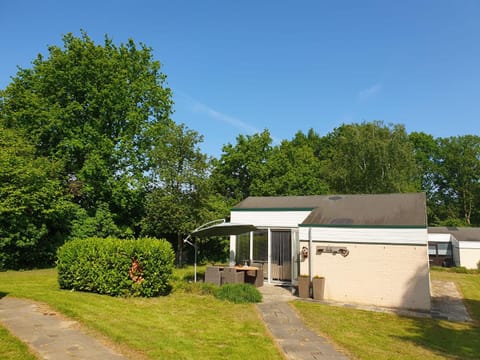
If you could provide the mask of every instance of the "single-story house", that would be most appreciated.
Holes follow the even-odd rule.
[[[454,227],[429,227],[428,230],[429,255],[431,264],[442,266],[462,266],[471,269],[477,269],[480,259],[480,228]]]
[[[325,299],[336,301],[391,307],[430,310],[430,289],[426,203],[425,193],[407,194],[308,196],[262,197],[248,197],[233,208],[230,217],[232,223],[255,225],[256,230],[230,237],[230,260],[239,264],[248,261],[263,264],[265,280],[271,283],[296,284],[299,275],[318,276],[325,277]]]

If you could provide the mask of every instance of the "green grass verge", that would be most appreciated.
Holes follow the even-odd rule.
[[[336,344],[350,353],[354,358],[367,360],[374,359],[479,359],[480,349],[480,275],[439,272],[432,271],[432,279],[438,279],[454,281],[464,294],[469,311],[476,320],[476,323],[456,323],[440,320],[404,317],[388,314],[342,308],[307,302],[294,302],[294,306],[300,313],[306,324],[315,331],[328,337]]]
[[[0,327],[0,358],[3,360],[33,360],[38,359],[30,351],[27,346],[11,334],[8,330],[1,326]]]
[[[105,336],[127,353],[132,352],[135,358],[142,357],[148,359],[283,359],[281,355],[269,337],[263,324],[260,320],[253,304],[234,304],[216,299],[211,295],[204,295],[190,291],[177,291],[168,296],[155,298],[114,298],[109,296],[62,290],[58,288],[56,270],[38,270],[34,271],[0,273],[0,291],[8,296],[28,298],[46,303],[58,311],[82,323],[91,329]],[[180,278],[187,275],[180,274]]]

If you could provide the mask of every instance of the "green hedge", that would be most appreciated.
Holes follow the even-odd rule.
[[[169,282],[172,274],[175,256],[170,243],[165,240],[161,240],[150,238],[144,238],[136,240],[124,240],[113,238],[89,238],[74,240],[66,243],[58,250],[57,255],[58,280],[60,288],[92,292],[114,296],[142,296],[149,297],[168,294],[171,289]]]

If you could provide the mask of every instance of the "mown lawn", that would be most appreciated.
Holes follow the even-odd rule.
[[[369,360],[374,359],[480,359],[480,275],[451,273],[432,271],[431,278],[454,281],[463,293],[470,312],[476,323],[456,323],[440,320],[404,317],[388,314],[342,308],[307,302],[294,302],[295,307],[309,327],[331,339],[335,344],[349,352],[353,358]]]
[[[0,327],[0,358],[3,360],[35,360],[36,358],[29,350],[27,346],[12,335],[10,333],[8,330],[1,326]]]
[[[94,334],[108,340],[118,349],[133,359],[282,359],[281,355],[266,332],[253,305],[237,305],[220,301],[209,295],[177,291],[168,296],[153,299],[117,298],[86,293],[58,290],[55,270],[40,270],[36,271],[0,273],[0,295],[23,297],[45,302],[57,310],[81,322]],[[454,281],[464,295],[470,312],[476,321],[472,323],[456,323],[440,320],[401,317],[395,315],[363,311],[298,301],[293,304],[309,326],[320,334],[328,337],[338,346],[348,351],[354,359],[479,359],[480,349],[480,275],[432,271],[431,278]],[[35,359],[25,346],[0,326],[0,352],[2,360]],[[177,280],[188,276],[188,272],[177,270]]]
[[[212,296],[178,291],[168,296],[150,299],[138,298],[116,298],[88,293],[65,291],[58,288],[55,269],[33,271],[0,273],[0,292],[8,296],[28,298],[46,303],[59,312],[79,321],[98,335],[106,337],[121,351],[132,358],[145,359],[283,359],[268,334],[253,305],[238,305],[218,300]],[[0,332],[1,339],[0,354],[15,342]],[[19,360],[23,350],[19,349]]]

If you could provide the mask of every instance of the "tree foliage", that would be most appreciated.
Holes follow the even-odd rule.
[[[46,157],[36,157],[34,147],[30,143],[14,130],[0,127],[0,269],[7,268],[11,269],[28,268],[34,264],[38,267],[47,265],[52,263],[56,247],[60,245],[69,231],[69,221],[72,217],[76,207],[70,202],[70,196],[66,194],[56,176],[56,164],[51,162]]]
[[[222,156],[215,162],[212,177],[215,190],[233,203],[252,195],[252,183],[261,181],[265,178],[263,166],[268,162],[272,149],[272,139],[268,130],[264,130],[262,133],[251,135],[238,135],[236,145],[228,144],[224,146]]]
[[[442,209],[444,213],[443,218],[448,221],[455,219],[459,219],[466,225],[470,226],[473,222],[478,224],[480,220],[479,216],[480,196],[480,137],[472,135],[444,138],[438,139],[438,157],[435,158],[436,166],[434,176],[435,182],[437,189],[437,202],[442,205]]]
[[[287,141],[283,141],[280,145],[273,148],[267,162],[262,166],[261,175],[257,178],[253,179],[251,189],[252,195],[271,196],[302,195],[315,195],[328,193],[328,185],[325,180],[325,176],[322,164],[319,158],[315,156],[314,150],[308,143],[296,145],[294,142]]]
[[[231,206],[249,196],[309,195],[335,193],[381,193],[426,191],[429,223],[441,225],[480,225],[480,137],[473,135],[439,138],[423,133],[407,133],[403,125],[386,125],[379,121],[342,125],[322,137],[311,128],[307,133],[297,132],[291,140],[285,139],[275,144],[268,130],[252,135],[238,135],[235,144],[225,144],[219,159],[210,159],[198,149],[204,137],[171,119],[173,100],[159,62],[154,59],[150,48],[132,40],[116,46],[108,36],[100,46],[82,32],[80,38],[70,34],[63,36],[63,46],[49,46],[47,56],[38,55],[29,69],[19,69],[6,89],[0,91],[0,268],[36,267],[53,262],[56,248],[66,240],[90,237],[106,237],[131,238],[143,235],[168,238],[177,249],[177,263],[182,261],[183,237],[203,223],[227,216]],[[201,259],[221,259],[227,252],[228,242],[201,239]]]
[[[228,214],[224,207],[218,207],[217,203],[211,206],[217,199],[212,193],[208,175],[210,170],[207,156],[200,151],[198,146],[203,139],[198,133],[181,125],[161,129],[161,141],[152,153],[152,162],[150,187],[151,189],[146,199],[146,214],[142,222],[143,226],[142,231],[145,235],[169,238],[172,243],[176,245],[177,263],[181,264],[183,260],[183,239],[197,227],[213,218],[223,217]]]
[[[34,193],[54,201],[66,198],[70,216],[61,218],[60,224],[67,230],[60,234],[58,244],[66,239],[96,236],[102,237],[111,236],[126,238],[138,236],[143,228],[145,233],[185,234],[204,216],[212,215],[211,206],[204,205],[207,210],[199,209],[209,199],[215,199],[209,191],[207,158],[194,146],[203,139],[197,133],[171,121],[172,106],[171,91],[166,85],[166,77],[160,70],[160,63],[153,59],[152,50],[143,44],[138,45],[132,40],[116,46],[108,36],[100,46],[82,32],[80,38],[70,34],[63,36],[63,46],[49,46],[47,56],[39,55],[32,63],[32,67],[19,70],[5,90],[0,92],[0,125],[24,138],[29,145],[28,154],[23,161],[39,172],[27,171],[21,180],[13,167],[4,167],[6,186],[35,198]],[[55,228],[47,222],[48,214],[35,212],[39,223],[23,234],[19,236],[18,224],[4,231],[11,237],[20,237],[33,243],[38,243],[37,238],[46,239]],[[57,244],[50,241],[52,259]],[[32,188],[36,182],[50,188]],[[10,221],[3,211],[1,221]],[[5,196],[11,203],[12,195]]]
[[[408,138],[405,128],[401,125],[386,126],[380,122],[373,122],[360,124],[343,125],[326,136],[325,147],[322,151],[325,158],[325,165],[331,190],[338,193],[378,193],[409,192],[419,190],[414,181],[416,174],[416,165],[413,153],[413,148]]]
[[[94,216],[99,204],[107,204],[118,225],[134,228],[142,214],[142,199],[146,182],[145,173],[150,167],[150,149],[156,146],[157,141],[150,129],[158,124],[169,124],[172,103],[170,90],[165,87],[165,75],[160,72],[160,62],[153,60],[151,49],[143,45],[137,46],[132,39],[118,47],[106,36],[103,46],[95,44],[83,31],[80,38],[68,33],[63,38],[63,47],[49,46],[47,58],[39,54],[30,69],[20,69],[1,96],[1,121],[5,126],[22,132],[35,146],[35,154],[53,159],[59,168],[60,179],[68,186],[75,202]]]

